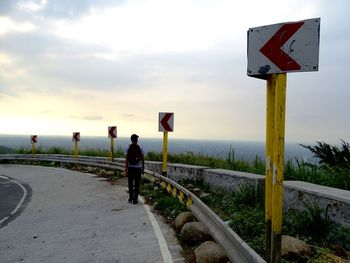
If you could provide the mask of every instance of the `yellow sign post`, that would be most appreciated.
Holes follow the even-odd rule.
[[[163,156],[162,163],[162,175],[167,176],[167,157],[168,141],[168,132],[165,131],[163,134],[163,143],[162,158]]]
[[[32,143],[32,155],[35,155],[36,151],[35,143]]]
[[[285,129],[286,85],[286,72],[297,72],[318,71],[320,19],[315,18],[294,22],[290,22],[252,28],[248,29],[248,65],[247,72],[248,76],[254,77],[267,80],[266,135],[265,210],[266,240],[266,260],[270,263],[279,263],[281,260],[281,239],[282,235],[283,199],[284,159]],[[287,54],[283,46],[293,46]]]
[[[265,183],[265,225],[266,229],[265,252],[265,257],[266,259],[270,258],[271,252],[271,231],[272,223],[271,225],[272,215],[272,180],[273,162],[274,144],[275,110],[275,89],[276,74],[272,74],[268,76],[267,83],[267,90],[266,113],[266,160]]]
[[[33,135],[29,136],[31,137],[31,149],[32,155],[35,155],[36,153],[36,149],[35,145],[38,141],[38,135]]]
[[[109,126],[108,129],[108,136],[111,140],[110,151],[110,161],[113,162],[114,160],[114,151],[115,153],[114,144],[114,138],[117,138],[117,126]]]
[[[113,162],[114,160],[114,139],[112,136],[111,138],[110,153],[110,161]]]
[[[267,96],[266,119],[266,150],[265,195],[265,208],[266,244],[265,255],[268,262],[279,262],[281,255],[281,238],[283,211],[282,207],[283,201],[283,188],[284,166],[284,154],[285,132],[285,118],[286,96],[286,76],[285,72],[280,74],[272,74],[267,77]]]
[[[78,157],[78,141],[73,142],[75,143],[74,146],[74,156],[76,160]]]
[[[167,176],[167,161],[168,141],[168,132],[172,132],[174,129],[174,113],[170,113],[160,112],[159,115],[159,131],[164,133],[163,134],[163,151],[162,153],[163,157],[162,168],[162,172],[163,176]]]
[[[72,141],[74,141],[74,156],[76,160],[78,157],[78,143],[80,140],[80,132],[73,132],[73,136]]]
[[[275,99],[275,114],[274,139],[274,146],[272,180],[272,208],[273,206],[272,215],[272,241],[271,262],[275,263],[280,262],[281,256],[282,219],[283,215],[283,191],[284,169],[284,156],[285,134],[285,121],[286,99],[286,80],[287,76],[285,72],[280,74],[276,74],[275,85],[276,90]]]

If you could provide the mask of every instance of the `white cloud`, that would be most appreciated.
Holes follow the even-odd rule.
[[[111,49],[119,52],[142,53],[149,53],[178,52],[198,51],[208,49],[218,42],[237,33],[237,29],[228,23],[237,18],[227,19],[231,16],[223,10],[197,9],[189,2],[185,1],[167,2],[169,1],[131,1],[126,5],[109,9],[93,11],[88,15],[83,16],[80,20],[76,21],[67,20],[55,22],[58,34],[62,37],[86,43],[97,44],[109,47]]]
[[[0,53],[0,65],[5,65],[12,64],[13,62],[13,58],[11,58],[11,56],[5,53],[1,52]]]
[[[227,138],[264,140],[265,120],[265,82],[246,77],[246,30],[252,27],[321,16],[320,72],[314,73],[289,74],[288,79],[288,91],[287,132],[289,140],[314,139],[324,136],[340,138],[350,129],[349,124],[344,120],[350,110],[346,99],[350,97],[346,78],[349,70],[348,35],[348,6],[346,1],[333,2],[322,0],[298,1],[282,1],[278,0],[237,2],[232,0],[202,1],[131,0],[127,2],[114,0],[51,0],[46,2],[41,0],[31,0],[13,4],[7,13],[1,7],[0,26],[0,92],[2,96],[0,107],[0,118],[4,126],[10,115],[12,121],[31,118],[47,133],[62,133],[75,127],[83,127],[92,135],[105,135],[105,128],[99,130],[102,121],[117,122],[123,133],[129,134],[135,129],[141,129],[150,137],[157,136],[157,112],[163,110],[176,112],[176,132],[171,136],[185,138],[198,137],[198,131],[201,126],[201,138]],[[60,122],[53,131],[50,126],[55,120]],[[332,125],[324,125],[325,120],[333,120]],[[71,120],[69,116],[81,116]],[[4,6],[4,2],[0,0],[0,6]],[[4,131],[1,124],[0,133]]]
[[[34,12],[42,10],[47,4],[47,0],[42,0],[38,2],[30,1],[22,1],[18,3],[18,7],[26,11],[34,11]]]
[[[18,22],[11,19],[7,17],[0,17],[0,36],[2,36],[9,33],[16,32],[25,33],[35,31],[37,28],[37,26],[30,22]]]

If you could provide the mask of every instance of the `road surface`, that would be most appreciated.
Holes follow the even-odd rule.
[[[47,263],[76,262],[97,262],[101,263],[114,262],[183,262],[178,250],[179,246],[175,244],[173,239],[166,235],[164,239],[163,233],[171,233],[169,227],[162,223],[160,228],[158,222],[150,211],[149,207],[142,204],[134,205],[127,202],[128,196],[123,186],[118,185],[114,186],[91,175],[59,168],[53,168],[34,166],[6,165],[0,165],[0,263],[15,262],[43,262]],[[172,246],[168,247],[169,240],[173,241]]]

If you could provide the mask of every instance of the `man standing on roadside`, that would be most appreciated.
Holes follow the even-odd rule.
[[[142,149],[138,144],[138,135],[132,134],[130,138],[132,143],[129,146],[126,152],[125,169],[126,174],[128,177],[129,199],[128,198],[129,203],[138,204],[138,197],[141,177],[141,173],[144,173],[144,153]]]

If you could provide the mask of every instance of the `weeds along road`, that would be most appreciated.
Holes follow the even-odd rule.
[[[33,166],[7,165],[0,165],[0,262],[96,262],[172,262],[169,251],[164,243],[160,231],[155,231],[155,225],[149,213],[142,204],[134,205],[127,202],[128,197],[124,187],[119,185],[112,186],[108,183],[90,175],[58,168],[52,168]]]

